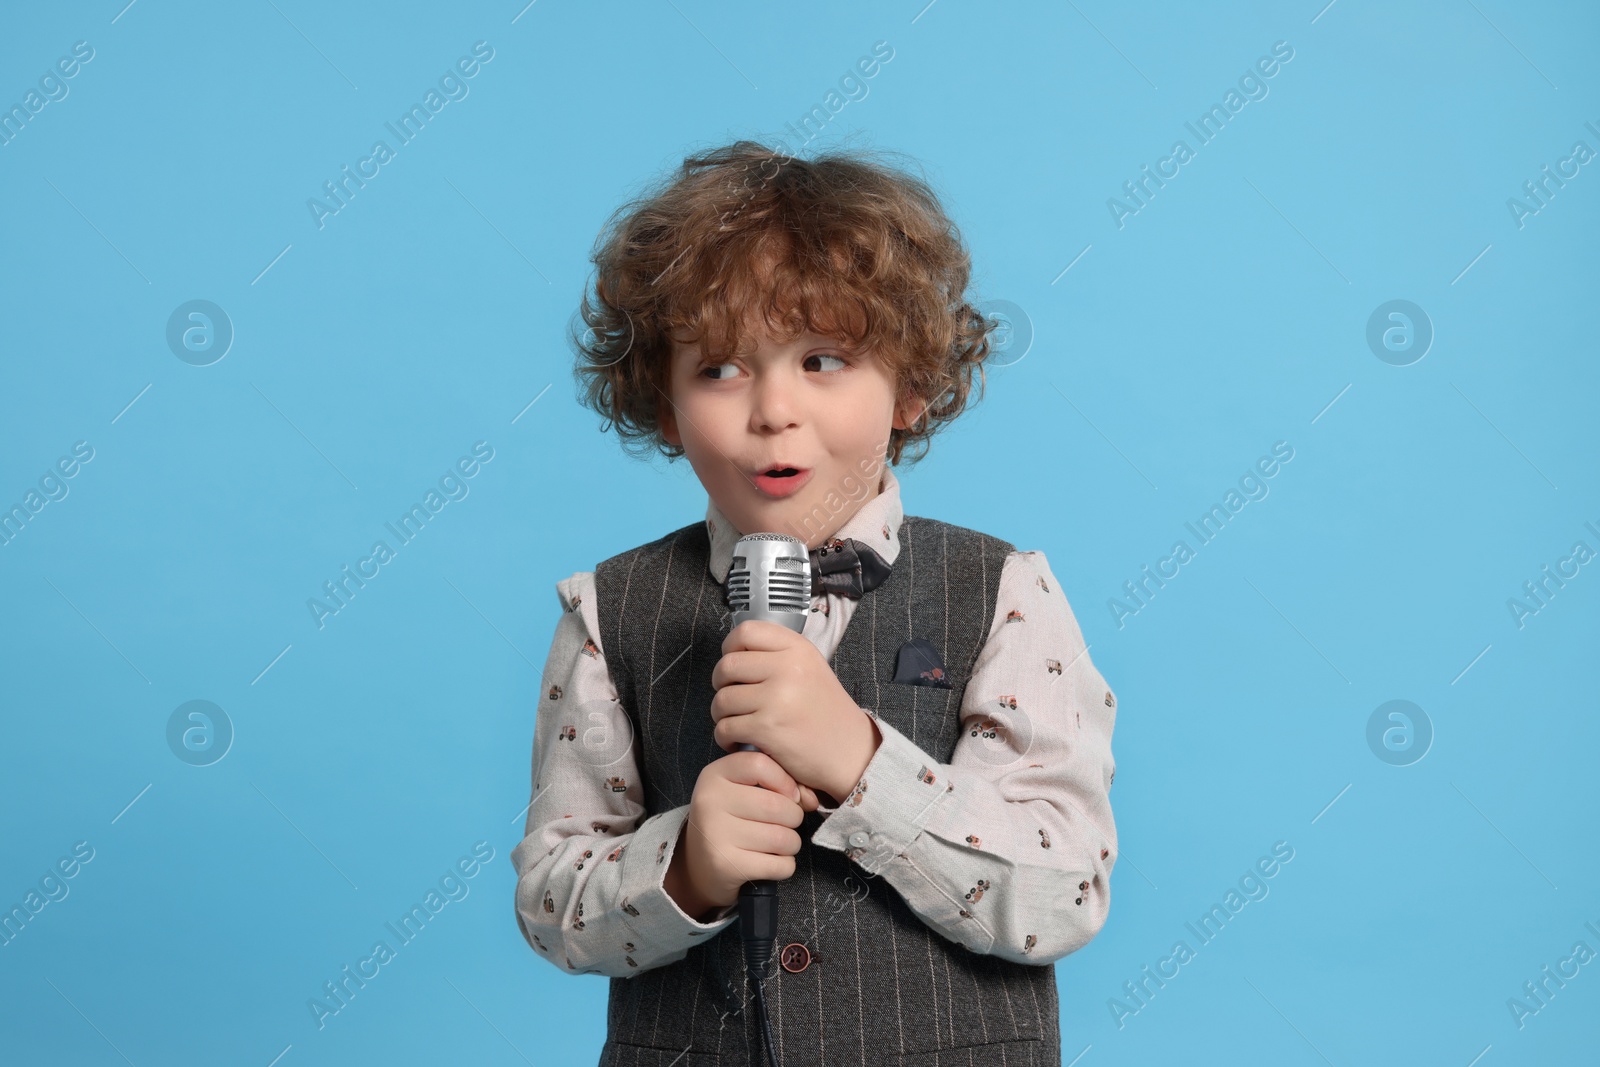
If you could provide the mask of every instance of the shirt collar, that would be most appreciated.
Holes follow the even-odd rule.
[[[852,538],[870,546],[889,564],[893,564],[900,550],[899,529],[904,516],[898,482],[892,470],[886,464],[883,469],[879,493],[866,501],[833,536],[837,538]],[[739,531],[713,501],[709,501],[705,522],[710,541],[709,570],[719,584],[725,582],[736,542],[749,531]]]

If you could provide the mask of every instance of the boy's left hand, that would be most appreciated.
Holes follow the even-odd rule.
[[[797,782],[823,790],[837,800],[851,793],[882,738],[871,718],[848,695],[814,643],[778,623],[750,619],[733,628],[722,644],[723,655],[714,669],[710,683],[717,691],[710,708],[715,723],[714,738],[721,747],[731,752],[741,743],[752,744],[779,763]]]

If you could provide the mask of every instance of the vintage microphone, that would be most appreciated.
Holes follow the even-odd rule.
[[[735,544],[725,585],[733,626],[751,619],[774,622],[801,634],[809,613],[811,581],[809,550],[798,538],[778,533],[752,533],[743,537]],[[745,883],[739,895],[740,930],[746,965],[753,985],[758,1016],[768,1060],[777,1067],[761,976],[772,956],[777,926],[776,881],[756,880]],[[740,743],[740,750],[757,751],[756,745]]]

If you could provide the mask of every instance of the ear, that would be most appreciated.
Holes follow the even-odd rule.
[[[926,403],[921,398],[911,394],[905,394],[897,404],[891,428],[904,431],[909,430],[924,409]]]

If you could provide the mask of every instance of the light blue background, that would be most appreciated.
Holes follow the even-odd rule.
[[[741,137],[784,139],[799,153],[882,146],[920,161],[971,245],[977,297],[1023,308],[1034,340],[991,375],[984,400],[935,443],[928,459],[901,471],[906,508],[1045,551],[1118,698],[1113,795],[1121,852],[1105,931],[1059,964],[1064,1061],[1282,1064],[1592,1064],[1600,1040],[1600,962],[1591,962],[1519,1030],[1506,1002],[1581,939],[1598,952],[1596,641],[1600,566],[1586,566],[1522,628],[1506,603],[1578,541],[1600,551],[1594,312],[1600,163],[1587,166],[1519,228],[1506,200],[1582,141],[1600,151],[1592,4],[305,4],[140,1],[12,8],[0,19],[0,106],[16,103],[80,39],[96,50],[51,102],[1,152],[0,500],[9,509],[76,440],[95,456],[0,554],[0,905],[16,904],[75,841],[95,857],[0,955],[0,1060],[55,1064],[593,1063],[604,1037],[607,979],[559,973],[517,933],[510,857],[526,802],[539,671],[560,609],[553,583],[703,515],[706,496],[686,464],[630,460],[575,401],[565,329],[587,277],[593,237],[614,208],[689,153]],[[305,606],[479,440],[494,460],[324,628]],[[320,230],[305,202],[484,39],[495,49],[435,120]],[[306,1007],[478,840],[495,858],[320,1032]],[[1280,840],[1295,856],[1252,903],[1120,1029],[1107,1004]],[[1252,504],[1120,629],[1106,605],[1280,440],[1295,448]],[[1106,202],[1285,40],[1295,50],[1255,100],[1120,229]],[[1420,362],[1380,362],[1364,339],[1371,311],[1393,298],[1420,305],[1437,332]],[[236,730],[220,762],[195,768],[176,759],[164,731],[174,708],[209,699]],[[175,307],[205,298],[224,308],[237,331],[219,362],[196,367],[165,341]],[[1366,741],[1366,724],[1393,698],[1419,704],[1437,735],[1420,762],[1391,766]],[[851,102],[802,148],[795,124],[875,42],[895,55]]]

